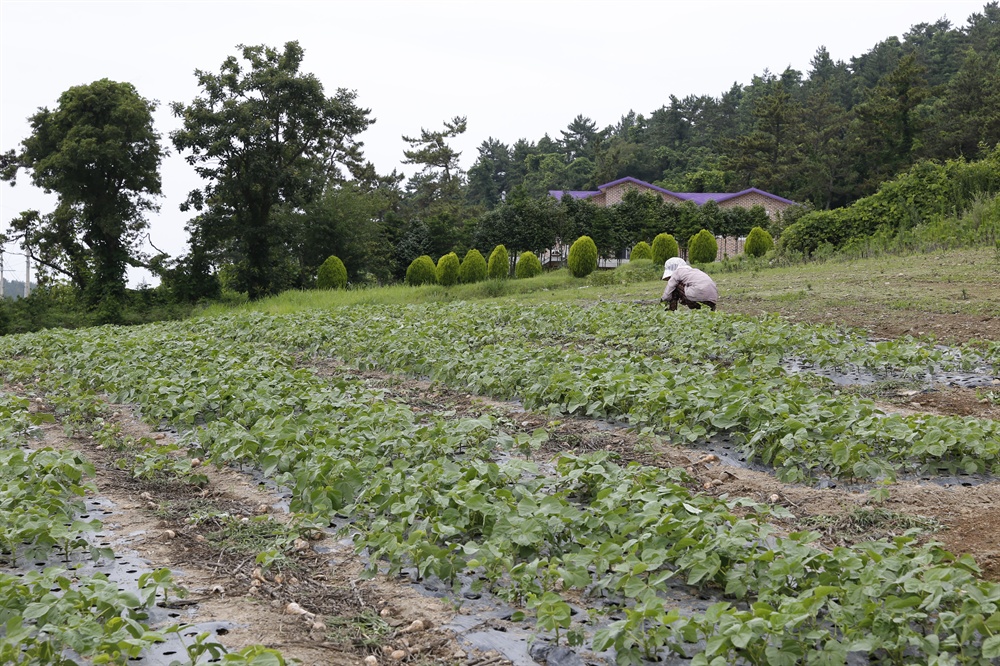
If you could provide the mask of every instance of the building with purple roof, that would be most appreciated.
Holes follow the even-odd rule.
[[[721,209],[735,207],[750,208],[756,205],[763,206],[770,218],[774,218],[777,214],[789,207],[797,204],[792,201],[756,188],[750,188],[734,193],[685,193],[673,192],[629,176],[598,186],[597,191],[575,191],[549,190],[550,196],[560,199],[567,194],[575,199],[586,199],[597,205],[604,207],[620,203],[629,189],[652,193],[668,203],[682,204],[686,201],[692,201],[700,206],[710,200],[715,200]]]

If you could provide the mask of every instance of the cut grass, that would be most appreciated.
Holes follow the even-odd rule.
[[[901,535],[910,530],[917,530],[922,533],[934,532],[941,529],[941,524],[935,519],[893,511],[879,507],[855,507],[850,513],[839,515],[818,514],[801,518],[799,522],[805,528],[815,530],[829,537],[847,542],[870,541]]]

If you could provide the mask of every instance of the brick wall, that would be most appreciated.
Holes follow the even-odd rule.
[[[598,205],[609,206],[620,203],[623,199],[626,192],[630,190],[638,190],[654,194],[658,196],[665,201],[679,204],[684,201],[680,198],[670,196],[652,189],[638,186],[634,183],[626,182],[609,187],[602,191],[603,199],[599,200],[598,196],[593,197],[591,200]]]
[[[734,257],[743,253],[744,249],[745,237],[722,237],[716,236],[718,248],[716,261],[720,261],[728,257]]]
[[[767,212],[769,218],[774,219],[777,214],[789,207],[790,205],[753,192],[727,200],[719,204],[720,208],[742,207],[748,209],[756,205],[761,205]]]

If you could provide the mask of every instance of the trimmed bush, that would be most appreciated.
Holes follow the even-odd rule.
[[[467,253],[460,267],[460,282],[467,284],[479,282],[485,280],[488,275],[488,268],[486,260],[480,252],[476,249],[471,249]]]
[[[749,257],[762,257],[775,246],[771,234],[759,226],[755,226],[747,236],[744,247],[744,253]]]
[[[438,284],[448,287],[459,283],[460,267],[458,255],[453,252],[444,255],[440,258],[436,267],[436,275]]]
[[[641,260],[652,260],[653,256],[652,250],[649,244],[644,241],[639,241],[633,248],[630,254],[630,261]]]
[[[515,269],[515,277],[519,279],[534,277],[542,273],[542,268],[541,263],[537,256],[532,252],[526,251],[519,256]]]
[[[413,286],[419,286],[425,284],[436,284],[437,280],[436,267],[432,259],[428,255],[423,255],[412,261],[407,269],[405,279],[406,284]]]
[[[714,235],[708,231],[703,229],[689,239],[688,248],[688,256],[690,263],[709,263],[715,261],[718,253],[718,246]]]
[[[329,256],[319,268],[317,276],[317,289],[326,289],[345,288],[347,284],[348,276],[346,268],[342,261],[337,256]]]
[[[673,235],[665,233],[661,233],[654,238],[652,246],[652,259],[654,263],[661,266],[670,258],[679,256],[679,245]]]
[[[568,265],[572,276],[580,278],[585,277],[597,269],[598,255],[596,244],[590,236],[581,236],[571,246],[568,257]]]
[[[509,277],[510,270],[509,263],[509,254],[505,246],[501,244],[496,246],[490,255],[488,262],[488,277],[491,279],[505,279]]]

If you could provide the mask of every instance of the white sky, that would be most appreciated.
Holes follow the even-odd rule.
[[[302,70],[316,74],[330,94],[339,87],[356,90],[358,105],[369,108],[376,122],[362,137],[366,155],[383,174],[402,167],[403,135],[417,135],[421,127],[440,129],[442,121],[460,115],[468,116],[468,132],[456,142],[466,169],[476,160],[476,147],[491,136],[509,144],[521,137],[536,141],[546,132],[555,139],[577,114],[589,116],[603,129],[631,110],[646,114],[668,102],[669,95],[720,94],[735,82],[745,84],[766,68],[778,74],[789,65],[805,73],[818,47],[825,44],[834,59],[848,61],[891,35],[901,36],[914,24],[945,18],[962,27],[971,13],[981,11],[987,0],[797,0],[758,2],[729,0],[568,2],[551,0],[359,1],[93,1],[0,0],[0,151],[15,149],[30,130],[26,119],[42,106],[53,108],[64,89],[103,78],[131,82],[142,96],[162,102],[154,121],[167,147],[169,132],[179,126],[167,107],[173,101],[189,102],[199,93],[193,73],[196,68],[215,72],[239,44],[276,46],[297,39],[306,51]],[[160,212],[150,217],[153,243],[174,256],[186,252],[185,219],[177,206],[200,181],[173,148],[162,166],[163,192]],[[51,199],[31,186],[23,171],[15,188],[0,183],[0,232],[24,209],[52,210]],[[6,277],[23,279],[23,260],[8,246]],[[133,284],[143,279],[139,271],[130,277]]]

